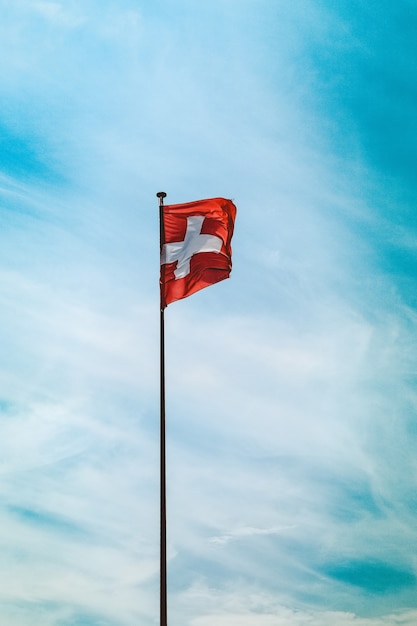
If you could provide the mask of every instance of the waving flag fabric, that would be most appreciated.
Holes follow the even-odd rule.
[[[220,198],[215,198],[176,205],[167,205],[163,207],[163,239],[161,247],[161,305],[164,309],[170,303],[188,296],[199,290],[229,277],[232,268],[231,257],[231,241],[233,233],[236,208],[231,200]]]

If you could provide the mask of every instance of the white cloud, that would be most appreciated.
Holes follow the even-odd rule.
[[[55,27],[63,27],[74,28],[83,24],[86,19],[76,4],[72,2],[64,4],[60,2],[38,1],[34,2],[29,2],[27,8],[32,10],[38,13],[49,21],[53,22]]]
[[[406,562],[416,540],[412,495],[415,490],[415,433],[409,423],[417,405],[411,381],[415,370],[415,314],[403,306],[393,277],[382,275],[367,257],[371,245],[348,224],[372,212],[359,190],[369,171],[365,163],[339,160],[327,152],[326,111],[318,113],[312,100],[315,76],[304,56],[305,35],[330,38],[332,20],[309,1],[284,8],[264,3],[164,3],[158,8],[110,1],[102,3],[60,2],[2,3],[12,13],[2,24],[4,125],[62,175],[62,181],[47,180],[30,171],[18,178],[2,174],[1,312],[2,326],[1,382],[4,395],[0,437],[6,444],[1,455],[3,552],[9,560],[0,572],[2,600],[7,623],[52,625],[71,620],[77,608],[104,613],[120,624],[151,624],[156,612],[157,576],[158,260],[156,192],[162,184],[173,202],[211,195],[235,196],[239,211],[234,244],[235,266],[231,281],[167,309],[167,392],[169,491],[169,555],[173,574],[171,598],[176,624],[195,626],[247,625],[372,626],[415,623],[413,611],[372,618],[321,610],[321,601],[359,605],[360,592],[345,592],[319,569],[325,560],[360,556]],[[53,616],[18,616],[23,591],[36,603],[56,601],[60,607]],[[193,583],[194,581],[256,579],[260,586],[220,592]],[[10,510],[10,506],[55,519],[56,527],[50,531]],[[91,536],[90,544],[59,529],[60,520]],[[300,609],[306,581],[319,609]],[[391,236],[411,248],[414,239],[398,228]],[[282,593],[270,595],[271,580]]]
[[[226,544],[231,541],[237,540],[244,538],[261,535],[279,535],[284,531],[293,527],[283,527],[261,528],[252,527],[248,526],[234,529],[228,533],[221,535],[212,537],[208,540],[213,543],[222,545]]]
[[[275,597],[262,592],[256,593],[246,589],[240,591],[231,589],[219,591],[196,584],[192,589],[187,590],[182,596],[180,605],[183,610],[188,606],[193,615],[185,623],[190,626],[329,626],[413,626],[417,616],[417,612],[413,610],[407,610],[396,612],[390,612],[374,617],[362,617],[351,612],[316,610],[303,608],[293,609],[281,604]]]
[[[351,613],[333,612],[322,612],[315,614],[291,611],[284,609],[277,615],[263,615],[257,613],[252,615],[244,614],[210,615],[206,617],[195,618],[189,622],[190,626],[306,626],[395,626],[399,625],[404,626],[413,626],[417,618],[417,613],[408,611],[376,618],[361,618]]]

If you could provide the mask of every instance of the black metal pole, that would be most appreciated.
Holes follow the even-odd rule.
[[[164,311],[165,305],[162,292],[162,284],[160,290],[160,626],[167,626],[167,571],[166,528],[166,428],[165,405],[165,344]],[[164,239],[163,200],[166,196],[166,192],[159,192],[156,194],[159,199],[160,248],[162,253],[162,247]]]

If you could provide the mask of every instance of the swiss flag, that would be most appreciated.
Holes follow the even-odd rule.
[[[163,206],[163,216],[161,250],[161,275],[160,279],[161,295],[161,309],[169,304],[192,294],[199,290],[229,277],[232,268],[231,255],[231,241],[233,233],[236,208],[231,200],[220,198],[215,198],[174,205]]]

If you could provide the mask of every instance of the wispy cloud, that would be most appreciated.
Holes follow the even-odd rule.
[[[211,537],[209,540],[210,542],[222,545],[226,544],[231,541],[238,540],[244,538],[260,535],[275,535],[280,534],[290,527],[257,528],[253,527],[241,527],[234,530],[228,533],[222,535]]]
[[[121,625],[154,624],[158,603],[158,231],[155,193],[163,187],[171,203],[224,194],[238,204],[232,279],[167,310],[168,526],[171,623],[193,626],[302,626],[389,626],[415,624],[415,412],[416,331],[413,199],[413,127],[410,93],[415,12],[410,2],[398,7],[384,1],[371,9],[358,3],[299,0],[289,5],[245,1],[182,2],[23,2],[0,2],[1,132],[3,147],[0,163],[1,261],[0,450],[1,585],[0,620],[11,625],[57,626],[72,623]]]
[[[414,623],[417,612],[410,610],[400,613],[386,613],[375,618],[371,617],[359,617],[350,612],[334,611],[311,611],[311,609],[298,608],[294,609],[281,605],[275,596],[262,592],[255,593],[249,589],[241,590],[230,590],[218,592],[198,584],[184,594],[180,607],[183,611],[190,607],[203,613],[187,622],[192,626],[205,626],[209,624],[220,626],[244,624],[246,626],[254,626],[258,624],[265,626],[301,626],[305,624],[333,626],[348,626],[352,625],[369,626],[395,626],[401,623],[410,626]]]

